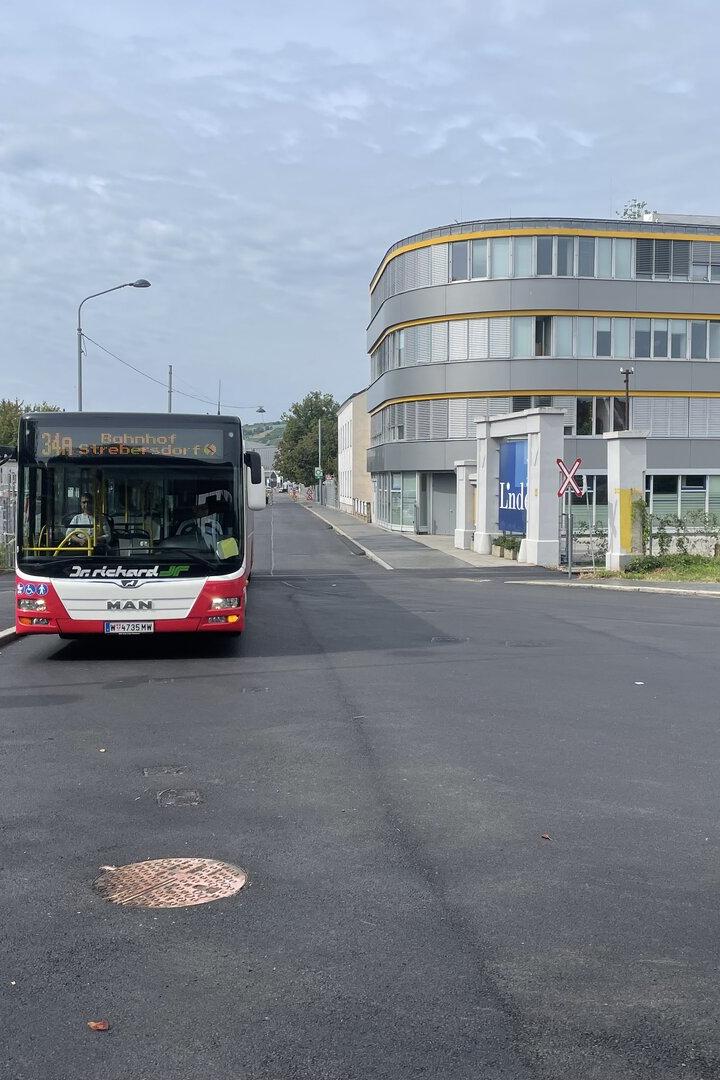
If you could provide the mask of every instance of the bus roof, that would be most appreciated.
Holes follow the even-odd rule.
[[[55,417],[65,422],[80,423],[84,421],[116,423],[120,422],[163,425],[190,425],[197,426],[205,423],[209,426],[219,423],[243,423],[238,416],[228,415],[152,412],[136,412],[124,411],[108,412],[104,411],[92,412],[88,411],[78,412],[64,411],[60,412],[46,411],[30,411],[22,414],[23,419],[36,420],[47,420]]]

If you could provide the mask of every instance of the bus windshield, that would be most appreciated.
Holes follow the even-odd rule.
[[[240,472],[231,462],[176,457],[155,452],[140,455],[102,453],[103,445],[77,440],[77,432],[66,446],[48,443],[43,432],[34,432],[29,441],[31,451],[20,454],[18,565],[31,573],[65,574],[69,565],[98,565],[108,562],[136,565],[167,562],[188,564],[186,572],[226,574],[236,568],[242,551]],[[222,431],[214,443],[200,443],[202,449],[212,448],[219,459],[222,455]],[[173,446],[183,445],[177,438]]]

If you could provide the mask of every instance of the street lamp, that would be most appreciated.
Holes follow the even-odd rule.
[[[620,369],[620,373],[623,377],[625,382],[625,393],[626,415],[626,430],[630,430],[630,414],[629,391],[629,377],[634,374],[634,367],[623,368]]]
[[[82,358],[83,336],[81,322],[81,310],[84,303],[88,300],[126,287],[141,288],[146,288],[151,286],[150,282],[143,278],[119,285],[88,296],[80,303],[78,310],[77,338],[78,346],[77,398],[79,412],[83,412],[82,395]]]

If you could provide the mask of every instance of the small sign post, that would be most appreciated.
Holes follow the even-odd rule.
[[[323,470],[319,467],[315,467],[314,471],[314,475],[316,480],[322,480],[323,474]]]
[[[557,464],[563,477],[557,495],[560,500],[565,494],[569,490],[578,497],[582,496],[583,492],[575,476],[582,462],[580,458],[576,458],[572,465],[568,468],[562,459],[557,458]],[[566,517],[566,558],[568,577],[572,576],[573,518],[572,512],[569,508]]]

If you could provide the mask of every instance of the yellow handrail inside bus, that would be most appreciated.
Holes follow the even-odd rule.
[[[68,533],[54,550],[55,557],[69,542],[73,537],[80,536],[84,539],[88,539],[87,545],[78,546],[78,552],[86,550],[88,554],[90,554],[91,548],[87,532],[86,530],[78,528]]]

